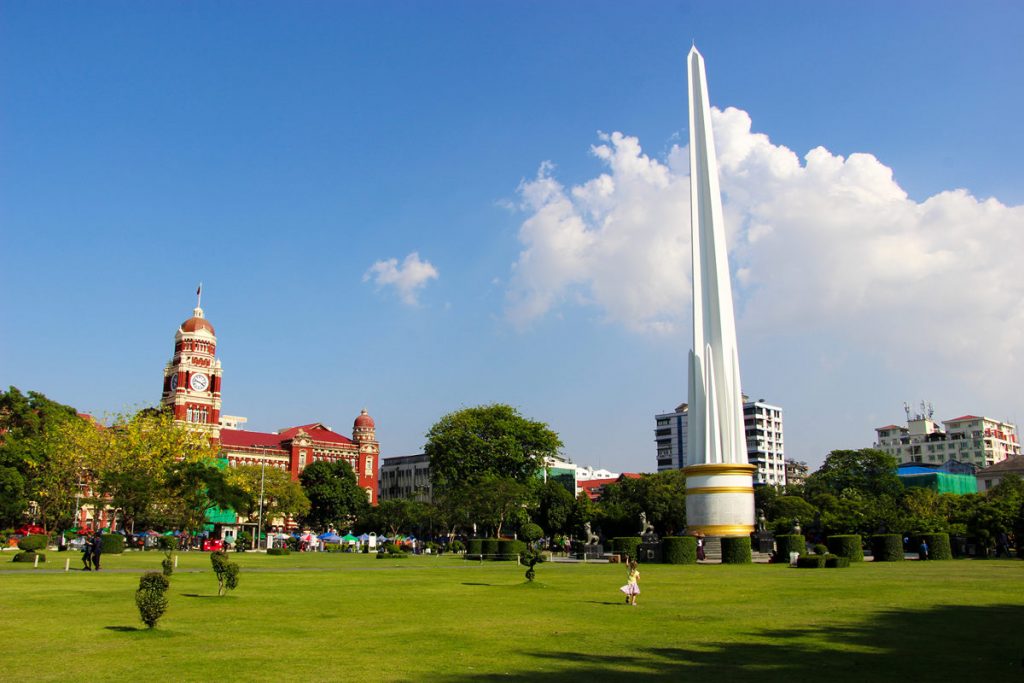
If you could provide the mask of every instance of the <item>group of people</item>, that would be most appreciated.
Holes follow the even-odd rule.
[[[85,537],[85,542],[82,548],[83,571],[99,571],[102,552],[102,537],[99,531]]]

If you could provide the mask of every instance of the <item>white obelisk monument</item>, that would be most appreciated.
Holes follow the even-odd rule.
[[[688,56],[693,316],[693,349],[689,355],[688,464],[685,468],[687,527],[689,533],[701,533],[712,537],[747,536],[755,529],[752,475],[757,467],[748,464],[734,314],[716,155],[711,125],[704,60],[694,46]]]

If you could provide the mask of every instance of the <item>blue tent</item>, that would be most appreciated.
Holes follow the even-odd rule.
[[[370,537],[369,534],[364,533],[357,538],[361,541],[364,542],[368,541]]]
[[[339,543],[342,539],[337,534],[331,533],[326,533],[319,536],[318,538],[326,543]]]

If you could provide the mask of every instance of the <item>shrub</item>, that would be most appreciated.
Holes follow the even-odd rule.
[[[174,569],[173,564],[173,560],[169,557],[165,557],[161,562],[162,572],[163,577],[170,577],[173,573]]]
[[[455,553],[459,553],[465,551],[465,545],[461,541],[456,539],[451,542],[448,547],[449,551]]]
[[[930,533],[919,535],[917,539],[918,546],[922,540],[928,543],[929,551],[929,560],[953,560],[949,536],[947,533]]]
[[[849,568],[851,560],[848,557],[836,555],[825,555],[825,568]],[[859,560],[863,561],[863,555]]]
[[[781,563],[789,563],[790,552],[796,552],[801,555],[806,555],[806,541],[804,536],[799,534],[787,534],[775,536],[776,546],[776,553],[773,561]]]
[[[828,547],[824,544],[814,544],[813,549],[814,554],[819,555],[824,555],[828,554]]]
[[[722,564],[748,564],[752,562],[751,545],[750,539],[747,535],[742,537],[723,537],[721,540]]]
[[[32,551],[43,550],[47,547],[49,540],[48,536],[44,535],[28,535],[18,541],[18,548],[24,551]]]
[[[826,566],[827,559],[825,555],[816,555],[810,555],[800,556],[797,561],[797,568],[822,568]]]
[[[696,546],[697,548],[696,538],[692,536],[685,536],[681,537],[666,537],[662,539],[663,558],[665,563],[670,564],[695,564],[697,560]]]
[[[276,555],[274,556],[289,555],[291,551],[287,548],[271,548],[267,550],[267,555]]]
[[[13,562],[27,562],[34,563],[37,557],[39,558],[39,562],[46,562],[46,554],[33,551],[23,551],[25,552],[20,552],[14,555],[12,559]]]
[[[218,595],[223,596],[227,590],[232,590],[237,587],[239,571],[239,566],[235,563],[228,561],[226,551],[215,551],[210,554],[211,563],[218,581]]]
[[[526,548],[526,543],[520,540],[502,539],[498,543],[498,555],[493,559],[504,561],[516,560],[519,556]]]
[[[172,536],[160,536],[157,540],[158,547],[168,553],[169,557],[171,552],[178,549],[179,545],[179,538]]]
[[[531,543],[536,541],[543,537],[543,530],[539,525],[532,523],[526,523],[520,529],[520,535],[525,542]]]
[[[466,552],[465,559],[470,559],[479,560],[482,553],[482,548],[483,540],[481,539],[475,538],[467,540]]]
[[[861,536],[856,534],[848,535],[836,535],[828,537],[827,542],[829,552],[835,555],[846,558],[850,561],[855,562],[863,561],[864,556]]]
[[[871,544],[873,557],[873,561],[881,562],[904,561],[904,556],[902,537],[898,534],[879,534],[871,537]]]
[[[642,539],[638,536],[631,536],[629,537],[617,537],[613,538],[613,548],[616,553],[624,555],[629,559],[638,559],[638,552]]]
[[[481,554],[482,552],[484,559],[495,560],[498,553],[499,540],[495,538],[487,538],[482,541]]]
[[[253,547],[252,539],[252,535],[245,531],[240,531],[236,537],[234,548],[236,552],[243,552]]]
[[[168,602],[165,594],[170,582],[164,575],[154,572],[147,572],[140,578],[139,587],[136,592],[135,597],[136,604],[139,611],[141,620],[145,623],[148,628],[153,628],[166,609]]]
[[[405,559],[410,555],[407,553],[402,551],[394,553],[379,552],[376,554],[377,559]]]
[[[102,554],[123,554],[125,547],[125,538],[120,534],[102,534],[101,541]]]

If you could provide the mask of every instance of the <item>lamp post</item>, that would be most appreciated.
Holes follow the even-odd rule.
[[[259,502],[258,524],[256,540],[256,549],[260,549],[260,542],[262,527],[262,522],[263,500],[264,490],[265,474],[266,460],[264,459],[261,464],[261,484]]]

